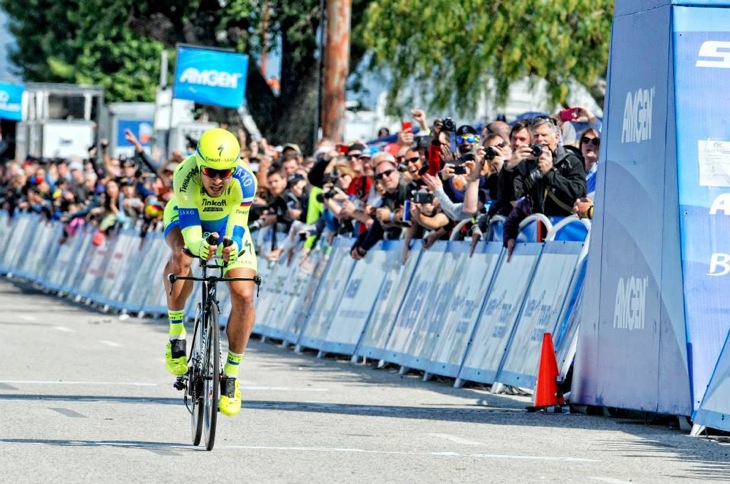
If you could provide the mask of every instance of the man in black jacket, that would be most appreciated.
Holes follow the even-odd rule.
[[[530,126],[533,147],[540,146],[541,150],[540,154],[524,160],[516,167],[518,174],[514,182],[516,197],[528,196],[533,213],[542,213],[549,216],[571,216],[575,200],[586,196],[587,189],[583,161],[579,153],[559,144],[559,128],[552,118],[535,118]]]
[[[507,249],[509,263],[519,230],[519,223],[526,217],[534,213],[540,213],[550,216],[564,217],[572,215],[575,200],[585,197],[587,188],[583,159],[580,153],[559,144],[559,128],[556,122],[550,118],[535,118],[529,126],[533,145],[518,148],[517,154],[532,151],[529,155],[519,160],[515,169],[517,173],[514,180],[514,187],[518,202],[505,221],[503,229],[503,244]]]

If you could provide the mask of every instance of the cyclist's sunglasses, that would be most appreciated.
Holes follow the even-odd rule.
[[[581,144],[585,143],[587,144],[591,144],[596,147],[600,147],[600,138],[596,137],[592,138],[585,137],[581,139]]]
[[[234,171],[234,169],[217,170],[212,168],[206,167],[202,167],[202,173],[207,177],[213,179],[218,178],[223,179],[227,179],[231,177]]]
[[[461,136],[457,138],[457,142],[459,145],[468,144],[466,143],[472,144],[477,142],[478,140],[476,136],[474,135],[468,135],[464,136]]]

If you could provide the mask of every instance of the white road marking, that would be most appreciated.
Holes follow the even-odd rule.
[[[485,445],[485,443],[477,441],[471,440],[466,439],[451,435],[447,434],[431,433],[426,435],[428,435],[439,438],[445,439],[455,443],[466,445]]]
[[[112,347],[123,347],[123,345],[119,343],[111,341],[105,340],[100,340],[101,343]]]
[[[432,456],[478,458],[510,460],[558,461],[563,462],[588,463],[594,463],[599,461],[592,459],[570,457],[548,456],[513,455],[493,454],[464,454],[456,452],[418,452],[396,451],[385,451],[345,448],[304,447],[248,446],[239,446],[233,445],[224,447],[230,449],[255,450],[263,450],[305,452],[334,453],[359,454],[398,455],[409,456]]]
[[[134,382],[102,382],[80,381],[34,381],[12,380],[0,380],[0,383],[10,384],[31,385],[101,385],[124,386],[158,386],[158,383]]]
[[[59,331],[66,332],[74,333],[76,331],[74,330],[66,327],[60,326],[56,326],[55,329]]]
[[[24,320],[29,321],[37,321],[38,319],[36,317],[28,315],[20,315],[19,317]]]

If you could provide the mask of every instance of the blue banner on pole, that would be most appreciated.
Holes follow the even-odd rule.
[[[22,120],[22,97],[24,90],[24,86],[10,83],[0,83],[0,119],[20,121]]]
[[[730,250],[726,247],[730,234],[730,170],[730,128],[726,122],[727,113],[724,104],[717,101],[726,94],[730,76],[730,8],[699,8],[675,7],[674,46],[676,81],[677,138],[679,182],[680,221],[687,341],[690,352],[693,410],[698,408],[730,327],[727,316],[730,306],[727,295],[730,291]]]
[[[237,108],[243,104],[247,76],[248,62],[248,56],[244,54],[207,48],[179,45],[177,49],[177,56],[174,85],[174,98],[188,100],[203,104],[217,105],[226,107]]]

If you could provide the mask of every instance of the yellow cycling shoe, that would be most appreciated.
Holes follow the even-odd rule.
[[[179,376],[186,374],[188,370],[186,354],[186,339],[176,339],[168,341],[166,353],[166,366],[169,373]]]
[[[238,414],[241,408],[241,394],[239,386],[239,383],[236,378],[224,377],[221,381],[221,396],[219,402],[219,410],[225,415],[230,416],[234,416]]]

